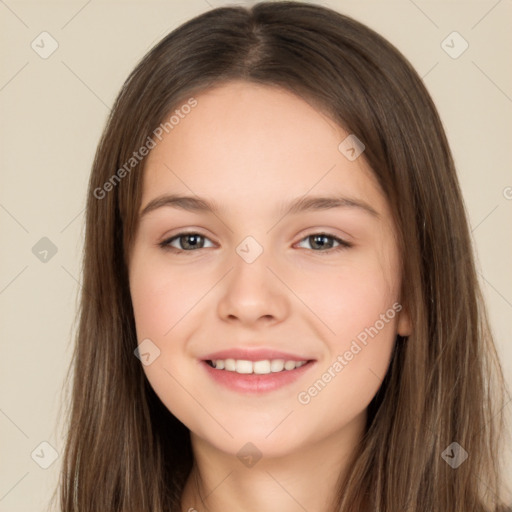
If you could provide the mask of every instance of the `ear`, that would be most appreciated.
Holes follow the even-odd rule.
[[[409,336],[412,332],[412,325],[408,309],[405,306],[398,314],[397,332],[400,336],[405,337]]]

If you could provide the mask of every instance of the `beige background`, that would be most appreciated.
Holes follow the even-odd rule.
[[[63,448],[60,422],[63,381],[71,353],[77,292],[79,288],[86,186],[94,152],[111,105],[128,73],[154,43],[185,20],[214,7],[226,4],[222,0],[43,2],[5,0],[0,3],[2,68],[0,72],[1,154],[0,220],[2,229],[0,288],[2,358],[0,364],[0,430],[1,434],[0,511],[43,511],[58,478],[60,457],[45,471],[34,461],[50,463],[51,448],[39,443],[48,442],[60,454]],[[512,183],[510,146],[512,139],[512,75],[510,71],[512,3],[508,0],[474,1],[411,1],[382,2],[333,0],[322,2],[369,25],[390,40],[411,60],[434,98],[447,131],[458,169],[479,258],[481,277],[498,346],[509,384],[512,388],[512,273],[510,263],[512,259]],[[455,60],[446,53],[440,43],[455,30],[470,44],[467,50]],[[45,30],[58,42],[58,49],[45,60],[30,45]],[[43,237],[48,237],[58,250],[45,264],[33,254],[32,247]],[[452,52],[460,48],[461,40],[454,39]],[[509,455],[509,472],[512,476],[512,459]]]

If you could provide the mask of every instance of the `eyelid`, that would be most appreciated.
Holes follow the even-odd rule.
[[[188,235],[197,235],[207,240],[211,241],[210,237],[201,232],[201,230],[195,229],[197,230],[181,231],[173,235],[164,237],[161,241],[156,244],[160,247],[177,253],[181,252],[182,253],[186,252],[190,253],[195,252],[199,249],[193,250],[189,250],[177,249],[169,244],[183,236]],[[210,248],[209,246],[205,248]]]
[[[339,245],[325,250],[306,249],[311,253],[332,254],[340,250],[347,249],[353,247],[353,243],[332,233],[327,230],[317,229],[317,231],[313,231],[301,237],[294,245],[300,244],[302,242],[313,236],[324,236],[332,239]],[[165,237],[162,241],[157,244],[161,248],[177,254],[188,253],[194,253],[201,249],[207,249],[212,247],[201,247],[197,249],[187,250],[183,249],[179,249],[170,245],[170,243],[178,239],[182,236],[189,235],[197,235],[207,240],[211,241],[209,237],[202,233],[201,230],[189,230],[187,231],[181,231],[169,237]]]
[[[332,239],[335,241],[341,246],[345,248],[349,248],[353,246],[353,244],[345,239],[331,233],[327,231],[317,231],[319,232],[314,232],[305,236],[300,239],[298,243],[300,243],[312,236],[324,236]],[[330,249],[322,251],[312,251],[315,252],[322,252],[324,253],[329,252],[333,252],[338,247],[335,247]]]

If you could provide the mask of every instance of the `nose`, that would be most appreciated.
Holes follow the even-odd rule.
[[[237,255],[233,258],[233,266],[221,283],[221,294],[217,307],[217,311],[220,318],[231,323],[236,322],[249,326],[261,323],[269,324],[282,322],[289,313],[290,304],[288,294],[288,289],[277,276],[278,272],[264,253],[251,263],[245,261]]]

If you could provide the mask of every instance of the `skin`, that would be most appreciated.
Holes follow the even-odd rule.
[[[153,198],[172,193],[195,195],[217,202],[221,210],[216,214],[163,206],[141,216],[129,262],[130,286],[139,343],[148,337],[160,350],[160,355],[143,371],[165,406],[190,429],[196,464],[182,496],[182,510],[239,511],[279,510],[285,512],[304,510],[329,511],[338,475],[345,475],[353,451],[364,431],[368,404],[377,392],[388,367],[397,333],[407,337],[412,329],[405,309],[395,315],[308,404],[299,403],[297,394],[308,389],[350,347],[353,340],[396,303],[400,303],[400,268],[394,228],[388,204],[363,156],[351,162],[337,148],[348,133],[301,98],[277,88],[234,81],[196,95],[198,104],[148,155],[140,212]],[[299,380],[281,389],[259,395],[240,393],[222,387],[209,377],[199,361],[210,352],[235,347],[275,348],[317,360]],[[361,208],[343,207],[285,215],[284,204],[305,195],[341,195],[369,203],[378,215],[372,215]],[[200,247],[178,255],[157,245],[184,230],[201,234]],[[262,246],[263,253],[249,264],[235,250],[249,234]],[[264,455],[253,467],[246,467],[235,454],[249,441]],[[333,238],[324,239],[325,248],[315,246],[310,236],[324,231],[354,245],[334,252],[339,245]],[[191,238],[173,240],[172,246],[186,250]]]

